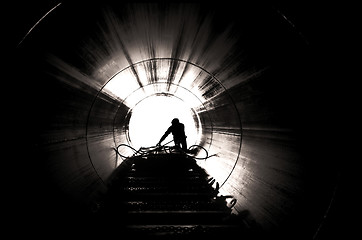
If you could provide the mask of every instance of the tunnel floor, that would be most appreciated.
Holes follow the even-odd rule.
[[[96,213],[100,219],[111,219],[115,228],[131,237],[145,237],[153,239],[194,239],[202,237],[220,237],[235,236],[243,233],[246,239],[250,239],[253,229],[241,217],[232,213],[232,206],[235,201],[232,196],[224,196],[219,194],[218,183],[211,177],[197,164],[195,159],[182,153],[173,153],[171,154],[153,154],[146,157],[139,156],[126,159],[118,168],[110,183],[109,188],[100,201],[99,208]]]

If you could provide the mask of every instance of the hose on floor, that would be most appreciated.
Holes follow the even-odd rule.
[[[193,145],[189,147],[186,151],[178,147],[174,146],[165,146],[169,143],[165,143],[167,144],[160,146],[142,147],[137,150],[131,146],[127,144],[120,144],[115,148],[114,149],[118,155],[124,159],[137,156],[146,157],[150,155],[159,154],[178,154],[176,153],[184,154],[195,159],[196,160],[205,160],[216,155],[209,155],[207,150],[203,147],[199,145]],[[128,148],[128,150],[121,152],[134,152],[128,156],[122,154],[119,150],[119,148]]]

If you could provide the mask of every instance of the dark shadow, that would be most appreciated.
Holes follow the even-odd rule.
[[[179,153],[155,153],[144,156],[138,156],[125,159],[113,173],[108,184],[108,191],[100,197],[93,215],[99,228],[99,220],[108,228],[114,227],[131,238],[144,237],[155,239],[192,239],[210,237],[230,237],[240,234],[251,239],[256,235],[256,224],[252,225],[248,211],[244,211],[237,215],[232,213],[232,208],[236,201],[233,197],[220,195],[218,183],[202,168],[198,165],[195,159],[181,152]]]
[[[161,144],[166,138],[170,133],[172,133],[175,146],[180,148],[185,151],[187,151],[187,143],[186,139],[187,137],[185,134],[185,128],[184,124],[180,122],[178,118],[174,118],[171,122],[171,125],[163,135],[159,141],[157,145],[161,145]]]

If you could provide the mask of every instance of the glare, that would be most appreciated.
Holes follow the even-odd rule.
[[[108,82],[104,89],[107,91],[112,93],[122,100],[125,100],[129,95],[141,87],[132,73],[129,69],[128,69],[121,72],[114,76],[112,80]],[[129,106],[133,104],[126,101],[125,104]]]
[[[141,147],[148,147],[155,146],[171,124],[172,118],[178,118],[185,126],[185,131],[187,138],[187,142],[188,146],[199,143],[201,135],[201,130],[196,127],[201,125],[197,123],[199,120],[190,107],[182,100],[173,96],[161,96],[156,95],[146,98],[135,106],[132,110],[130,119],[128,132],[130,143],[135,149],[139,149]],[[173,139],[171,133],[161,144],[165,144]],[[173,142],[168,145],[173,145]]]
[[[170,60],[166,59],[155,62],[155,71],[150,69],[148,62],[141,64],[134,64],[132,68],[127,68],[114,75],[114,76],[105,86],[103,90],[112,96],[121,100],[127,107],[132,108],[142,99],[155,93],[163,92],[167,92],[187,102],[187,105],[193,108],[197,108],[205,102],[205,98],[198,87],[200,81],[210,76],[206,73],[203,73],[200,69],[194,66],[190,65],[187,67],[185,62],[179,62],[178,67],[174,75],[174,78],[170,82],[170,71],[171,65]],[[155,75],[158,78],[154,79]],[[149,72],[155,72],[152,74]]]

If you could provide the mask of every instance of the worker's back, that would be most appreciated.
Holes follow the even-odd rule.
[[[177,124],[173,124],[169,127],[172,129],[170,129],[173,135],[174,139],[181,139],[185,138],[185,135],[184,124],[180,123],[175,123]]]

